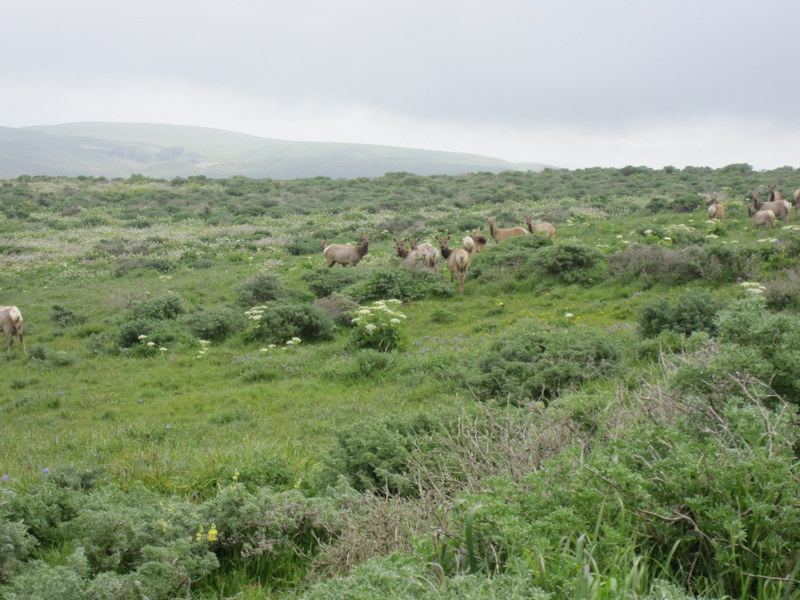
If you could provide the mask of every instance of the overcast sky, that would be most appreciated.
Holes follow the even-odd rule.
[[[537,162],[569,168],[644,165],[656,168],[749,163],[758,170],[800,165],[800,0],[135,0],[2,0],[3,33],[0,40],[0,126],[15,127],[89,121],[146,122],[204,126],[287,140],[353,142],[476,153],[518,162]]]

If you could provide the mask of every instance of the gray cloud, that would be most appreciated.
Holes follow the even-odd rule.
[[[179,122],[291,139],[325,139],[464,150],[507,158],[580,166],[635,164],[705,164],[712,166],[744,161],[765,169],[797,162],[791,141],[800,133],[798,59],[795,41],[800,5],[792,0],[728,1],[575,0],[417,1],[393,3],[364,0],[300,0],[292,2],[245,0],[147,0],[123,5],[95,0],[16,2],[6,13],[7,31],[0,41],[0,51],[12,59],[0,64],[0,125],[17,126],[88,120]]]

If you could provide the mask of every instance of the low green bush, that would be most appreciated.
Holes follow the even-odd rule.
[[[283,344],[296,337],[305,342],[319,340],[328,340],[333,339],[335,330],[333,320],[318,307],[306,304],[286,303],[275,303],[268,306],[257,306],[246,312],[250,321],[250,326],[245,332],[245,340],[252,341],[279,344]]]
[[[474,255],[470,270],[470,276],[487,281],[529,276],[531,272],[533,257],[538,249],[552,245],[552,240],[542,235],[522,235],[509,238],[498,244],[491,243],[481,252]]]
[[[544,247],[538,250],[533,257],[532,265],[537,271],[555,278],[559,281],[568,284],[586,284],[600,280],[601,274],[597,269],[603,260],[603,254],[596,248],[582,244],[567,242]]]
[[[324,312],[339,325],[346,327],[352,327],[352,313],[359,308],[358,303],[350,297],[346,295],[338,293],[334,293],[329,296],[322,297],[317,299],[313,304]]]
[[[494,341],[478,360],[471,384],[474,393],[482,400],[495,400],[502,403],[521,404],[532,401],[549,401],[565,389],[575,388],[589,381],[618,374],[623,358],[623,346],[620,340],[608,334],[585,328],[549,329],[532,320],[522,322],[514,331]]]
[[[240,304],[244,306],[253,306],[264,303],[277,300],[283,296],[285,292],[285,288],[280,278],[275,273],[260,272],[245,280],[238,288],[238,296]]]
[[[300,279],[306,282],[311,292],[318,298],[326,297],[341,291],[348,286],[366,277],[366,273],[363,269],[337,268],[324,268],[305,272],[301,274]]]
[[[718,398],[728,396],[760,398],[762,402],[773,405],[779,398],[796,405],[800,405],[800,320],[796,315],[768,312],[762,298],[754,296],[733,302],[718,315],[718,351],[709,355],[705,360],[686,364],[676,374],[676,386],[686,392],[700,393]],[[744,385],[739,384],[742,374],[748,374],[753,380]]]
[[[638,322],[641,334],[645,337],[653,337],[667,330],[673,331],[687,336],[696,331],[703,331],[712,335],[716,334],[716,317],[722,306],[707,290],[693,290],[680,295],[674,302],[666,298],[659,298],[643,306],[640,312]]]
[[[339,477],[345,477],[351,487],[359,491],[410,497],[416,496],[415,482],[409,477],[411,466],[411,453],[415,448],[424,447],[424,440],[433,432],[445,427],[449,419],[448,415],[432,415],[419,413],[358,422],[336,431],[336,444],[323,459],[323,468],[317,477],[317,487],[333,486]]]
[[[175,319],[186,312],[185,304],[183,298],[174,292],[169,292],[163,296],[141,300],[135,303],[132,308],[132,315],[134,319],[151,320],[170,320]]]
[[[183,321],[191,332],[199,339],[216,341],[221,340],[243,329],[248,323],[242,311],[227,307],[215,307],[201,310],[186,316]]]
[[[384,299],[396,299],[405,302],[432,296],[452,296],[455,292],[453,286],[438,273],[391,268],[382,268],[371,271],[366,279],[355,283],[343,291],[360,303]]]

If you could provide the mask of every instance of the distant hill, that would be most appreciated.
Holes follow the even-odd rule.
[[[421,175],[448,174],[452,175],[478,171],[543,170],[544,164],[518,164],[478,155],[362,144],[299,142],[264,138],[217,129],[159,124],[115,123],[73,123],[67,124],[18,128],[0,127],[0,178],[12,178],[21,175],[40,175],[128,177],[134,173],[156,178],[172,178],[178,176],[204,175],[214,178],[237,176],[283,179],[323,176],[341,178],[381,176],[388,172],[408,172]]]

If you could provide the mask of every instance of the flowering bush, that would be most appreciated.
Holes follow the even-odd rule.
[[[402,326],[406,316],[402,313],[389,307],[388,304],[397,305],[402,303],[398,300],[378,300],[369,307],[362,307],[354,313],[352,321],[354,325],[350,339],[350,345],[359,348],[368,348],[384,352],[392,351],[403,346],[405,342],[405,336]]]

